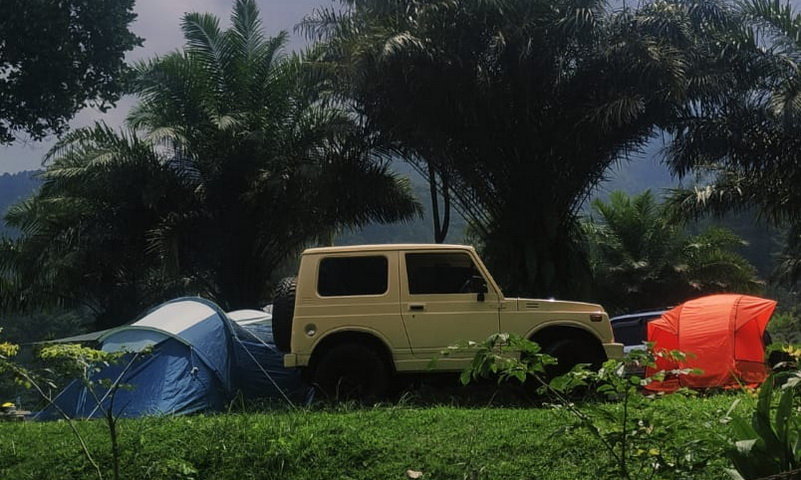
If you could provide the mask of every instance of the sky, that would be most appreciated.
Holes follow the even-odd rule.
[[[216,15],[227,24],[233,4],[233,0],[136,0],[135,11],[138,16],[131,27],[133,32],[144,39],[143,45],[128,53],[126,57],[127,61],[135,61],[170,52],[181,47],[184,41],[179,28],[180,20],[185,12],[208,12]],[[333,5],[333,0],[257,0],[260,9],[263,25],[267,34],[272,36],[283,30],[290,32],[290,42],[288,48],[292,50],[304,48],[306,42],[302,36],[293,32],[294,26],[317,7]],[[42,158],[54,142],[54,137],[41,142],[34,142],[19,140],[10,146],[0,147],[0,174],[41,168]],[[135,101],[132,97],[126,97],[119,102],[117,108],[104,115],[94,109],[86,109],[80,112],[71,123],[72,128],[90,125],[95,121],[102,119],[112,126],[120,126],[128,111]]]

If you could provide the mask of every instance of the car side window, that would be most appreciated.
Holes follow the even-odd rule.
[[[407,253],[405,256],[409,294],[444,294],[471,293],[471,279],[475,276],[481,276],[473,261],[468,254],[462,253]]]
[[[388,262],[386,256],[355,256],[353,257],[331,257],[322,259],[319,266],[317,289],[320,296],[326,297],[335,296],[380,295],[386,293],[388,288]]]

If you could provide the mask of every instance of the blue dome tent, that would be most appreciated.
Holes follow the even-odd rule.
[[[72,418],[97,418],[111,407],[115,415],[123,417],[138,417],[146,415],[187,414],[202,411],[220,411],[237,391],[242,391],[246,398],[273,397],[289,400],[288,392],[301,399],[306,390],[297,373],[283,368],[280,352],[271,348],[269,335],[258,337],[231,321],[217,305],[202,298],[178,298],[155,308],[134,323],[104,332],[98,339],[101,351],[126,353],[120,362],[102,369],[93,376],[93,380],[126,385],[116,391],[112,407],[108,392],[101,387],[95,387],[94,395],[79,381],[73,381],[55,400],[56,405]],[[49,407],[38,414],[37,419],[52,419],[61,416],[54,407]],[[243,341],[239,337],[250,337]]]
[[[276,399],[293,403],[307,403],[311,401],[312,389],[302,380],[299,369],[294,368],[284,368],[283,363],[283,354],[274,343],[272,326],[267,324],[258,324],[242,325],[234,325],[235,336],[234,355],[235,366],[233,379],[237,389],[246,398]]]

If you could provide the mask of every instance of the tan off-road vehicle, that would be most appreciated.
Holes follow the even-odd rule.
[[[608,358],[622,356],[623,345],[615,342],[607,313],[598,304],[505,297],[471,246],[417,244],[412,245],[383,245],[313,248],[303,252],[297,278],[285,278],[277,288],[273,309],[273,330],[277,346],[285,352],[284,366],[304,368],[307,378],[326,394],[365,397],[379,396],[385,392],[393,375],[399,373],[462,370],[471,360],[469,352],[440,358],[432,364],[431,360],[450,345],[471,340],[480,342],[496,332],[509,332],[534,340],[548,353],[556,357],[562,369],[578,363],[598,364]]]

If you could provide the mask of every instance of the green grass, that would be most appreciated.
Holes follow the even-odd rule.
[[[241,413],[171,418],[154,418],[121,422],[125,479],[404,479],[407,468],[422,471],[425,479],[587,479],[612,478],[609,461],[601,446],[583,430],[562,431],[572,421],[566,412],[545,408],[472,408],[390,406],[371,408],[347,408],[265,413]],[[664,433],[654,433],[656,445],[662,451],[694,452],[698,459],[707,459],[704,468],[685,477],[695,479],[725,479],[722,437],[729,427],[720,421],[736,397],[728,394],[704,398],[669,397],[652,402],[642,414],[665,427]],[[0,479],[96,479],[67,426],[60,422],[0,424]],[[82,421],[79,426],[104,467],[110,465],[103,423]],[[603,406],[611,410],[620,406]]]

